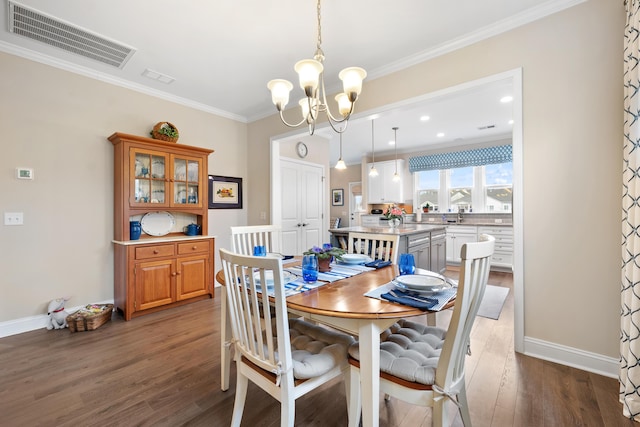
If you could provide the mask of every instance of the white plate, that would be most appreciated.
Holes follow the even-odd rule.
[[[374,260],[370,257],[366,255],[360,254],[344,254],[341,258],[341,262],[347,264],[362,264],[367,263],[372,261]]]
[[[273,272],[271,271],[266,271],[265,274],[266,281],[267,283],[267,287],[273,287],[274,285],[273,276]],[[287,271],[283,271],[283,279],[284,283],[287,283],[292,281],[296,279],[295,275]],[[260,284],[260,276],[259,272],[255,272],[255,279],[257,284]]]
[[[163,236],[168,234],[173,228],[176,222],[174,217],[168,212],[162,211],[158,212],[146,213],[141,220],[141,228],[146,234],[154,236]]]
[[[414,290],[435,292],[443,290],[451,286],[443,279],[444,278],[428,275],[404,275],[395,277],[395,281],[408,289]]]

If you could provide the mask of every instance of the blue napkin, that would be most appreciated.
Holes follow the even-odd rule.
[[[388,266],[392,264],[391,261],[375,260],[371,262],[365,264],[365,266],[375,268],[377,269]]]
[[[437,299],[424,296],[418,296],[413,293],[403,291],[396,289],[392,291],[397,295],[397,297],[389,293],[384,293],[380,295],[383,299],[394,302],[413,307],[418,308],[422,310],[429,310],[436,306],[439,303]]]

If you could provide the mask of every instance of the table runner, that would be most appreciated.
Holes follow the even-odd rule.
[[[375,270],[375,268],[367,267],[363,265],[346,265],[331,263],[331,272],[322,273],[318,272],[318,280],[313,283],[305,283],[302,278],[302,270],[300,266],[283,266],[283,270],[291,273],[297,276],[295,280],[290,281],[284,284],[285,292],[285,297],[287,297],[317,288],[332,282],[350,277],[369,271]],[[272,287],[267,289],[270,295],[275,295]],[[256,290],[262,292],[261,286],[256,284]]]

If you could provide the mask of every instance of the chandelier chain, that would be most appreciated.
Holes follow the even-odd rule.
[[[322,42],[321,29],[321,4],[320,0],[318,0],[317,5],[317,26],[318,30],[317,35],[317,51],[323,55],[324,57],[321,47]]]

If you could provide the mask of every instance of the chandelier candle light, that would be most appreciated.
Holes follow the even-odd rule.
[[[341,117],[337,118],[331,113],[326,98],[323,70],[324,53],[321,48],[322,39],[321,34],[321,9],[320,0],[317,1],[317,47],[313,59],[302,60],[296,63],[294,67],[299,76],[299,83],[306,96],[298,102],[302,111],[302,120],[296,124],[290,124],[284,119],[283,111],[289,101],[289,94],[293,87],[292,83],[283,79],[276,79],[269,81],[267,86],[271,93],[273,102],[279,112],[282,122],[288,127],[297,127],[306,122],[308,126],[310,135],[314,134],[316,122],[320,112],[325,112],[329,123],[334,131],[338,133],[344,132],[349,119],[354,110],[354,105],[361,92],[363,81],[367,74],[365,70],[359,67],[349,67],[344,69],[338,74],[343,83],[343,93],[338,94],[335,98],[338,104],[338,110]],[[345,122],[344,126],[337,129],[336,125]]]

